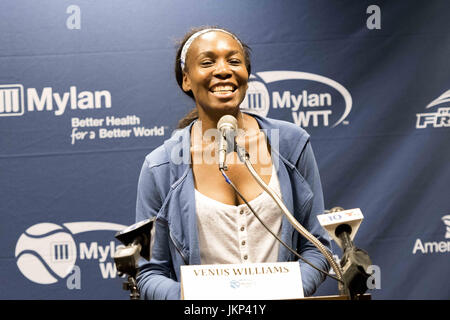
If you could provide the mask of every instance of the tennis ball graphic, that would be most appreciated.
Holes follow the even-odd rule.
[[[71,272],[76,260],[77,253],[76,246],[71,234],[65,229],[58,225],[51,223],[39,223],[28,228],[20,237],[16,245],[15,255],[17,259],[17,265],[23,275],[32,281],[41,284],[47,284],[56,283],[60,278],[64,278]]]

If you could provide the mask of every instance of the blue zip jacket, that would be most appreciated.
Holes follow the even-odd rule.
[[[191,168],[190,141],[191,123],[188,127],[177,131],[159,147],[146,156],[139,178],[137,194],[136,215],[136,222],[156,216],[154,240],[151,261],[140,260],[137,281],[142,299],[180,299],[180,265],[201,265],[200,257],[195,203],[194,176]],[[302,225],[331,251],[330,238],[320,225],[316,217],[324,212],[323,194],[318,169],[306,130],[288,122],[251,115],[257,120],[261,130],[265,133],[271,148],[273,162],[278,174],[283,202],[297,220]],[[283,215],[281,237],[284,242],[317,267],[328,272],[330,266],[326,259],[315,246],[298,233]],[[312,295],[324,279],[324,275],[299,259],[303,286],[305,296]],[[278,257],[278,261],[292,261],[299,260],[290,251],[280,244]]]

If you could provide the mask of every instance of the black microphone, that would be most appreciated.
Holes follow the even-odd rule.
[[[238,127],[236,118],[230,115],[223,115],[218,122],[217,127],[220,133],[219,142],[218,154],[219,162],[219,170],[227,170],[226,161],[226,154],[230,151],[234,151],[234,145],[235,141],[234,140],[236,135],[236,131]]]
[[[341,259],[341,267],[343,271],[343,279],[348,289],[349,293],[352,298],[359,294],[363,294],[368,290],[367,281],[370,276],[367,272],[368,268],[372,263],[370,258],[367,252],[355,246],[351,238],[352,230],[351,224],[343,223],[337,226],[335,230],[335,235],[340,241],[343,251],[343,255]]]
[[[126,273],[128,276],[128,282],[123,283],[123,290],[130,290],[130,299],[135,300],[140,300],[140,293],[137,286],[136,277],[138,273],[138,261],[140,256],[147,260],[150,260],[151,254],[151,240],[154,232],[154,228],[156,217],[153,217],[134,224],[116,233],[115,238],[122,242],[126,247],[119,246],[114,255],[114,260],[119,277]]]
[[[151,243],[152,233],[154,230],[155,217],[153,217],[139,222],[128,227],[123,230],[116,233],[115,238],[122,242],[127,247],[118,247],[114,255],[114,262],[115,260],[117,270],[122,274],[124,273],[132,275],[136,274],[137,263],[140,255],[146,260],[150,260],[151,254]]]

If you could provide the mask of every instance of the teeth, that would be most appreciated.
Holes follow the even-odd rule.
[[[233,91],[233,86],[229,85],[224,85],[226,86],[216,86],[213,88],[212,89],[213,92],[220,92],[227,91],[225,92],[232,91]]]

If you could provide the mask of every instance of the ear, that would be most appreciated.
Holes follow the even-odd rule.
[[[186,73],[184,71],[183,76],[182,89],[186,92],[190,91],[191,89],[191,83],[190,79]]]

